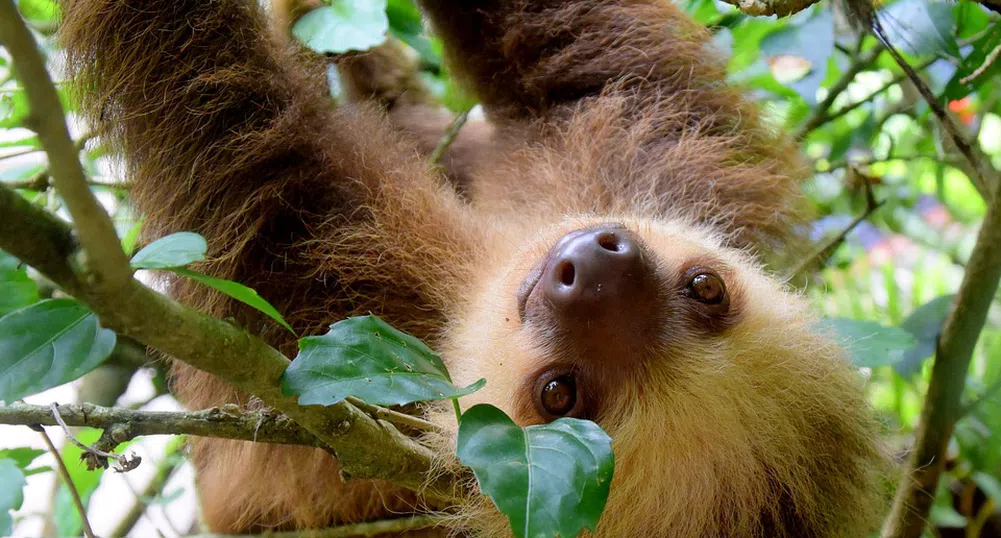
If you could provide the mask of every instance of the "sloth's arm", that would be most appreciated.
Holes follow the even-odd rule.
[[[155,0],[137,3],[118,0],[68,0],[62,37],[67,49],[70,69],[80,83],[85,113],[93,123],[101,122],[103,139],[122,154],[133,201],[145,217],[144,230],[147,239],[186,229],[206,236],[210,247],[207,272],[255,287],[289,317],[298,330],[312,331],[349,313],[377,312],[402,325],[419,314],[430,325],[440,317],[440,282],[464,248],[463,237],[448,230],[464,229],[462,213],[449,190],[442,188],[413,150],[388,128],[380,117],[362,110],[334,110],[323,92],[322,70],[275,40],[256,0]],[[286,340],[275,326],[254,311],[183,284],[173,292],[218,315],[232,316],[255,330]]]
[[[722,81],[721,63],[708,52],[705,32],[666,0],[491,0],[472,3],[455,0],[422,0],[423,5],[436,30],[444,39],[449,60],[486,106],[497,116],[509,118],[537,117],[585,98],[598,96],[612,84],[619,83],[623,89],[654,100],[679,98],[679,92]]]

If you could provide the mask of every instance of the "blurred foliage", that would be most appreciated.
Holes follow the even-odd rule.
[[[916,426],[928,380],[936,336],[958,286],[986,206],[963,170],[968,169],[918,93],[873,37],[858,35],[830,0],[785,19],[750,17],[717,0],[674,0],[712,33],[712,45],[728,57],[729,78],[760,102],[771,124],[798,137],[813,174],[806,187],[817,208],[817,218],[808,232],[819,244],[840,233],[866,208],[866,186],[884,206],[851,231],[823,268],[811,276],[805,291],[821,313],[847,337],[860,357],[858,343],[881,350],[878,359],[859,364],[871,399],[897,452],[906,449]],[[895,0],[882,7],[879,18],[891,42],[918,68],[945,108],[976,137],[983,149],[1001,166],[1001,76],[999,15],[969,1]],[[1001,537],[1001,397],[1001,310],[995,305],[978,343],[966,387],[969,411],[956,429],[928,535]],[[323,7],[300,21],[294,33],[320,52],[338,52],[374,46],[390,34],[410,46],[420,60],[423,80],[446,107],[459,112],[473,104],[454,82],[442,60],[441,43],[427,31],[412,0],[350,0]],[[127,250],[132,251],[140,221],[125,204],[127,192],[113,163],[90,134],[81,131],[60,72],[60,52],[51,38],[58,25],[58,4],[52,0],[19,0],[18,7],[35,30],[64,100],[71,130],[80,143],[82,161],[99,198],[112,215]],[[5,50],[0,49],[0,179],[34,202],[65,217],[59,198],[48,186],[46,159],[33,132],[24,125],[28,105]],[[51,284],[0,253],[0,315],[52,296]],[[12,457],[0,455],[6,485],[23,482],[23,467]],[[60,530],[72,532],[74,523],[57,496],[55,515]],[[0,531],[8,511],[20,504],[20,495],[0,496]],[[90,492],[101,475],[78,477]]]

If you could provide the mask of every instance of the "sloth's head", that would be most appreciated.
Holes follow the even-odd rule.
[[[723,247],[719,239],[699,228],[676,222],[632,218],[610,219],[579,218],[563,221],[497,264],[500,269],[473,296],[471,310],[454,329],[445,350],[457,382],[468,383],[485,376],[487,387],[463,401],[464,407],[483,402],[497,406],[522,425],[544,423],[563,416],[597,421],[611,435],[617,463],[607,509],[598,529],[601,537],[670,536],[681,538],[727,536],[863,536],[882,507],[878,476],[885,463],[856,372],[849,366],[844,351],[819,332],[805,302],[759,270],[758,265],[741,252]]]

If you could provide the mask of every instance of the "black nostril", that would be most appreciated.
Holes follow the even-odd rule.
[[[617,252],[621,249],[619,240],[615,233],[611,232],[607,232],[599,235],[597,240],[600,247],[608,251]]]
[[[576,276],[576,270],[573,263],[568,260],[563,260],[557,270],[560,282],[566,286],[571,286],[574,284]]]

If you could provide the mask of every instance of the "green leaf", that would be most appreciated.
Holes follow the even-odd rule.
[[[442,63],[441,56],[435,48],[430,37],[425,33],[420,11],[412,0],[387,0],[386,13],[390,32],[419,53],[423,62],[428,65],[439,69]]]
[[[12,312],[0,319],[0,400],[11,402],[24,396],[40,392],[76,379],[95,368],[109,356],[116,342],[115,332],[100,327],[97,317],[83,305],[72,299],[49,299]]]
[[[20,469],[25,470],[36,458],[44,454],[44,450],[30,448],[28,447],[20,447],[0,450],[0,460],[7,459],[14,460]]]
[[[0,128],[11,128],[20,126],[28,115],[29,107],[27,96],[23,89],[5,89],[4,93],[0,94]]]
[[[894,363],[902,357],[900,352],[915,345],[916,341],[910,332],[900,328],[884,326],[876,322],[846,318],[828,318],[820,323],[822,329],[832,330],[839,338],[841,342],[850,351],[852,359],[856,366],[873,368]]]
[[[57,20],[59,13],[59,4],[52,0],[20,0],[17,4],[19,10],[24,18],[30,21],[37,22],[51,22]]]
[[[269,316],[295,335],[292,328],[274,307],[254,290],[239,283],[206,275],[178,267],[167,269],[177,274],[189,278],[219,291]]]
[[[614,469],[614,459],[610,438],[598,425],[590,421],[571,418],[561,418],[549,424],[519,427],[500,410],[490,405],[480,404],[471,408],[462,415],[458,436],[457,453],[461,461],[473,470],[482,492],[490,496],[500,511],[508,517],[512,530],[517,537],[575,537],[585,527],[593,531],[605,506]]]
[[[131,260],[132,267],[136,269],[167,269],[184,266],[204,259],[207,251],[207,243],[201,235],[190,232],[178,232],[159,239],[151,243],[139,251]]]
[[[454,386],[441,359],[421,341],[392,327],[378,317],[371,315],[349,318],[332,325],[329,332],[322,336],[306,337],[299,340],[299,354],[282,376],[283,393],[287,395],[299,395],[299,403],[303,405],[332,405],[350,395],[374,405],[400,405],[413,402],[454,398],[472,393],[482,387],[485,383],[483,379],[462,389]]]
[[[773,74],[779,80],[779,67],[785,65],[802,65],[803,73],[788,83],[795,90],[811,105],[815,103],[817,91],[826,74],[828,58],[832,57],[834,50],[834,27],[833,16],[829,8],[815,9],[807,19],[798,24],[789,24],[766,36],[760,43],[761,51],[768,58]]]
[[[25,484],[25,477],[17,462],[12,459],[0,459],[0,536],[11,536],[13,528],[13,522],[10,511],[20,509],[23,502],[23,488]]]
[[[0,250],[0,316],[22,307],[35,303],[39,300],[39,296],[36,283],[28,275],[26,269],[17,259]]]
[[[386,13],[386,0],[339,0],[332,5],[320,7],[309,12],[297,21],[293,28],[293,35],[311,49],[320,53],[341,53],[353,50],[366,50],[383,43],[388,27],[388,19]]]
[[[891,44],[912,55],[921,55],[943,53],[958,57],[959,51],[954,35],[954,19],[950,4],[933,0],[900,0],[879,11],[878,17],[887,38]]]
[[[899,374],[906,377],[914,374],[919,370],[923,361],[934,354],[939,333],[954,301],[954,295],[945,295],[936,298],[919,307],[901,323],[901,328],[912,334],[916,341],[914,346],[902,351],[901,356],[893,367]]]

